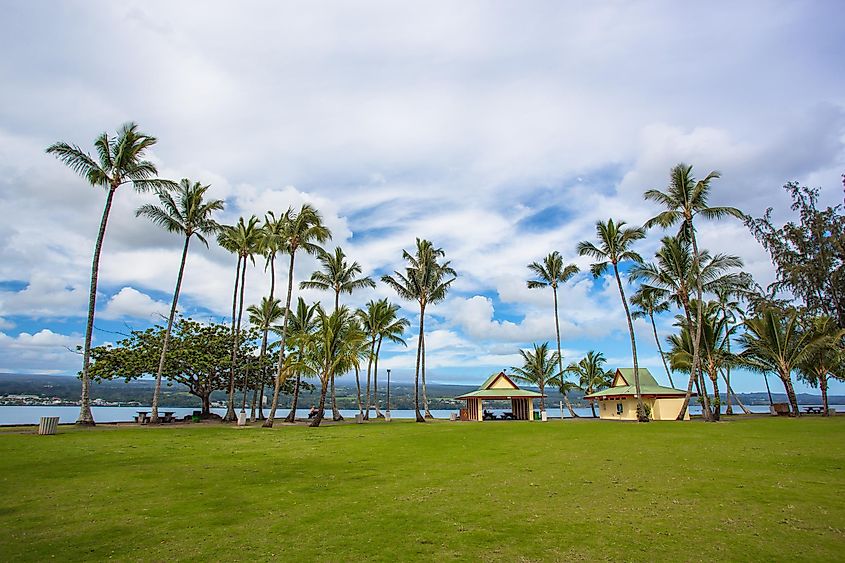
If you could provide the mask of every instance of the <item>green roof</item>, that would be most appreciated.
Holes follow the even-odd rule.
[[[634,380],[634,370],[631,368],[620,368],[616,370],[622,379],[617,386],[595,392],[584,396],[584,398],[597,398],[611,396],[623,396],[627,395],[636,396],[636,388]],[[640,384],[641,395],[645,396],[649,395],[670,396],[684,396],[687,391],[659,385],[653,376],[647,368],[638,368]]]
[[[455,399],[478,398],[489,398],[487,399],[500,398],[525,397],[538,398],[544,395],[534,391],[521,389],[514,389],[500,388],[498,389],[481,389],[464,394],[455,398]]]

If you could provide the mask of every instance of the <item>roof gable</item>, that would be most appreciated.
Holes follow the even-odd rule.
[[[617,368],[611,387],[631,386],[635,385],[634,371],[633,368]],[[638,368],[638,373],[641,387],[650,386],[660,387],[659,385],[653,376],[647,368]]]
[[[479,388],[483,390],[492,389],[520,389],[503,371],[491,377]]]

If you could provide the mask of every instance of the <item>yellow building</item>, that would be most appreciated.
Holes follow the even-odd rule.
[[[533,399],[546,396],[534,391],[520,389],[503,371],[491,376],[475,391],[456,397],[460,400],[466,400],[467,408],[462,410],[461,420],[483,421],[483,400],[511,400],[512,410],[510,414],[514,420],[533,420]]]
[[[620,420],[637,420],[637,408],[636,387],[632,368],[618,368],[610,388],[587,395],[585,399],[596,401],[599,407],[599,415],[601,419]],[[638,368],[642,401],[651,414],[652,420],[675,420],[679,414],[687,391],[659,385],[647,368]],[[690,416],[687,409],[684,420],[689,420]]]

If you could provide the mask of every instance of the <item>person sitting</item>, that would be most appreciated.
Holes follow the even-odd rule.
[[[313,405],[312,405],[309,412],[308,417],[310,419],[314,418],[317,414],[319,412],[317,408]]]

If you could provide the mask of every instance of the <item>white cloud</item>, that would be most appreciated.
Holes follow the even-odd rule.
[[[166,319],[169,314],[170,305],[161,301],[157,301],[145,294],[131,287],[124,287],[109,300],[105,308],[97,317],[104,319],[113,319],[130,318],[145,319],[151,322],[160,323],[162,318]]]

